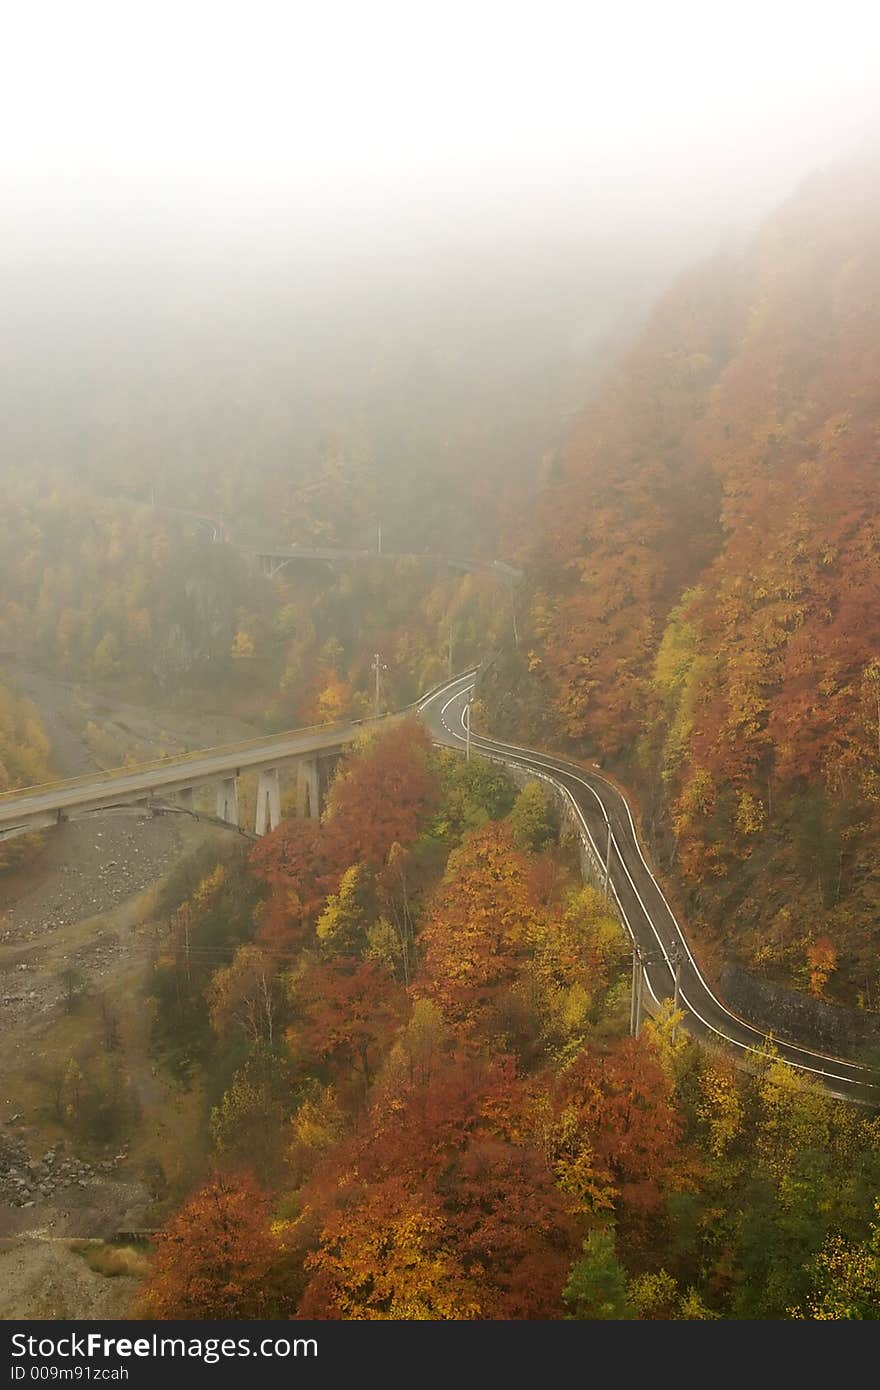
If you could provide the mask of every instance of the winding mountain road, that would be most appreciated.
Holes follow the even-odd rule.
[[[686,1029],[697,1037],[731,1048],[743,1064],[766,1047],[769,1037],[731,1012],[713,991],[699,967],[689,943],[643,853],[629,806],[619,790],[597,773],[571,761],[472,733],[470,740],[473,750],[509,765],[525,769],[555,784],[569,803],[600,864],[605,862],[610,836],[609,887],[630,935],[644,955],[646,987],[656,1004],[673,995],[676,956],[680,962],[680,1000]],[[843,1099],[871,1105],[880,1105],[880,1078],[871,1068],[773,1037],[773,1043],[782,1061],[821,1082],[831,1093]],[[468,704],[474,691],[475,672],[469,672],[425,697],[418,707],[436,742],[464,751],[467,739]]]

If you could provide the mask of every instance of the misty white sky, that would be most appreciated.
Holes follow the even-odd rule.
[[[880,6],[851,2],[577,0],[467,0],[315,0],[272,5],[254,0],[8,0],[0,45],[0,390],[0,457],[114,461],[117,439],[132,440],[170,467],[213,450],[309,458],[327,425],[377,455],[410,459],[460,446],[482,468],[494,457],[529,474],[676,272],[718,250],[737,250],[808,172],[880,135]],[[288,432],[272,427],[277,403],[296,420]]]
[[[627,217],[659,205],[714,200],[725,188],[732,200],[777,202],[801,174],[877,130],[880,107],[880,21],[876,4],[746,1],[742,3],[606,3],[462,3],[316,0],[310,4],[228,3],[224,0],[65,0],[16,0],[6,12],[0,82],[0,176],[7,214],[38,217],[46,206],[83,220],[126,206],[233,221],[283,209],[318,225],[356,209],[366,218],[398,213],[468,219],[475,209],[518,200],[522,217],[540,216],[534,202],[587,198]]]

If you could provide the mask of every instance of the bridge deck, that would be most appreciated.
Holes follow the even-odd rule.
[[[389,715],[381,719],[295,730],[269,737],[158,760],[154,762],[7,792],[0,794],[0,831],[19,825],[25,821],[69,810],[103,806],[212,781],[239,772],[271,767],[314,753],[334,750],[349,743],[372,727],[385,726],[398,716]]]

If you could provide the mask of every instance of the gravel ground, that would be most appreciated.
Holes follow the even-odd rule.
[[[46,849],[36,869],[0,876],[0,945],[19,945],[39,939],[61,927],[101,914],[139,893],[162,877],[181,852],[181,823],[173,817],[118,814],[63,825],[46,836]],[[53,759],[60,775],[73,776],[97,770],[96,760],[81,731],[90,719],[116,740],[146,760],[161,751],[183,751],[253,736],[256,730],[238,720],[162,713],[122,702],[108,708],[108,697],[28,670],[0,666],[0,677],[13,680],[37,705],[52,744]]]
[[[204,833],[188,818],[113,815],[61,826],[46,836],[44,851],[34,863],[0,877],[0,1075],[23,1077],[41,1059],[64,1008],[61,967],[75,964],[90,988],[123,998],[138,997],[137,973],[143,950],[133,955],[143,914],[139,900]],[[99,1158],[85,1158],[71,1139],[51,1136],[39,1114],[14,1114],[0,1087],[0,1317],[123,1317],[138,1285],[126,1276],[107,1278],[93,1271],[65,1242],[78,1238],[112,1237],[117,1230],[139,1229],[150,1200],[138,1172],[132,1170],[125,1146]],[[52,743],[54,763],[59,775],[76,775],[96,768],[95,756],[82,734],[87,719],[140,758],[168,751],[227,742],[255,732],[238,721],[158,714],[138,706],[118,704],[40,674],[0,667],[0,680],[13,681],[35,700]],[[145,1103],[157,1102],[164,1084],[146,1057],[128,1058]]]
[[[123,1276],[108,1279],[89,1268],[82,1256],[70,1250],[66,1243],[40,1230],[14,1242],[0,1242],[0,1318],[5,1320],[22,1319],[121,1319],[127,1317],[130,1306],[137,1293],[139,1280]]]
[[[105,912],[157,882],[179,855],[181,842],[179,827],[171,818],[139,819],[101,817],[90,822],[61,826],[53,835],[55,842],[47,847],[45,863],[40,865],[39,881],[19,898],[8,903],[0,919],[0,944],[11,946],[42,939],[58,929]]]

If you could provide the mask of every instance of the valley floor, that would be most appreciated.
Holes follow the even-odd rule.
[[[170,1182],[185,1168],[198,1117],[195,1096],[175,1085],[149,1058],[151,1013],[144,1006],[143,983],[159,928],[152,918],[156,886],[176,862],[213,832],[189,821],[104,818],[65,826],[47,837],[43,851],[28,865],[0,876],[0,1175],[0,1318],[124,1316],[138,1280],[126,1273],[110,1278],[92,1269],[72,1242],[113,1238],[118,1231],[142,1228],[154,1199],[142,1175],[158,1162]],[[83,730],[97,728],[107,748],[147,758],[160,751],[242,736],[240,721],[160,715],[136,706],[114,706],[112,717],[101,697],[33,673],[16,671],[17,681],[37,704],[52,741],[57,769],[68,776],[94,769],[98,759]],[[57,1088],[72,1056],[93,1051],[100,1066],[104,1006],[111,1011],[119,1037],[115,1047],[127,1092],[135,1098],[137,1122],[128,1138],[105,1146],[75,1141],[58,1119]],[[76,971],[74,1008],[67,1008],[69,970]]]

